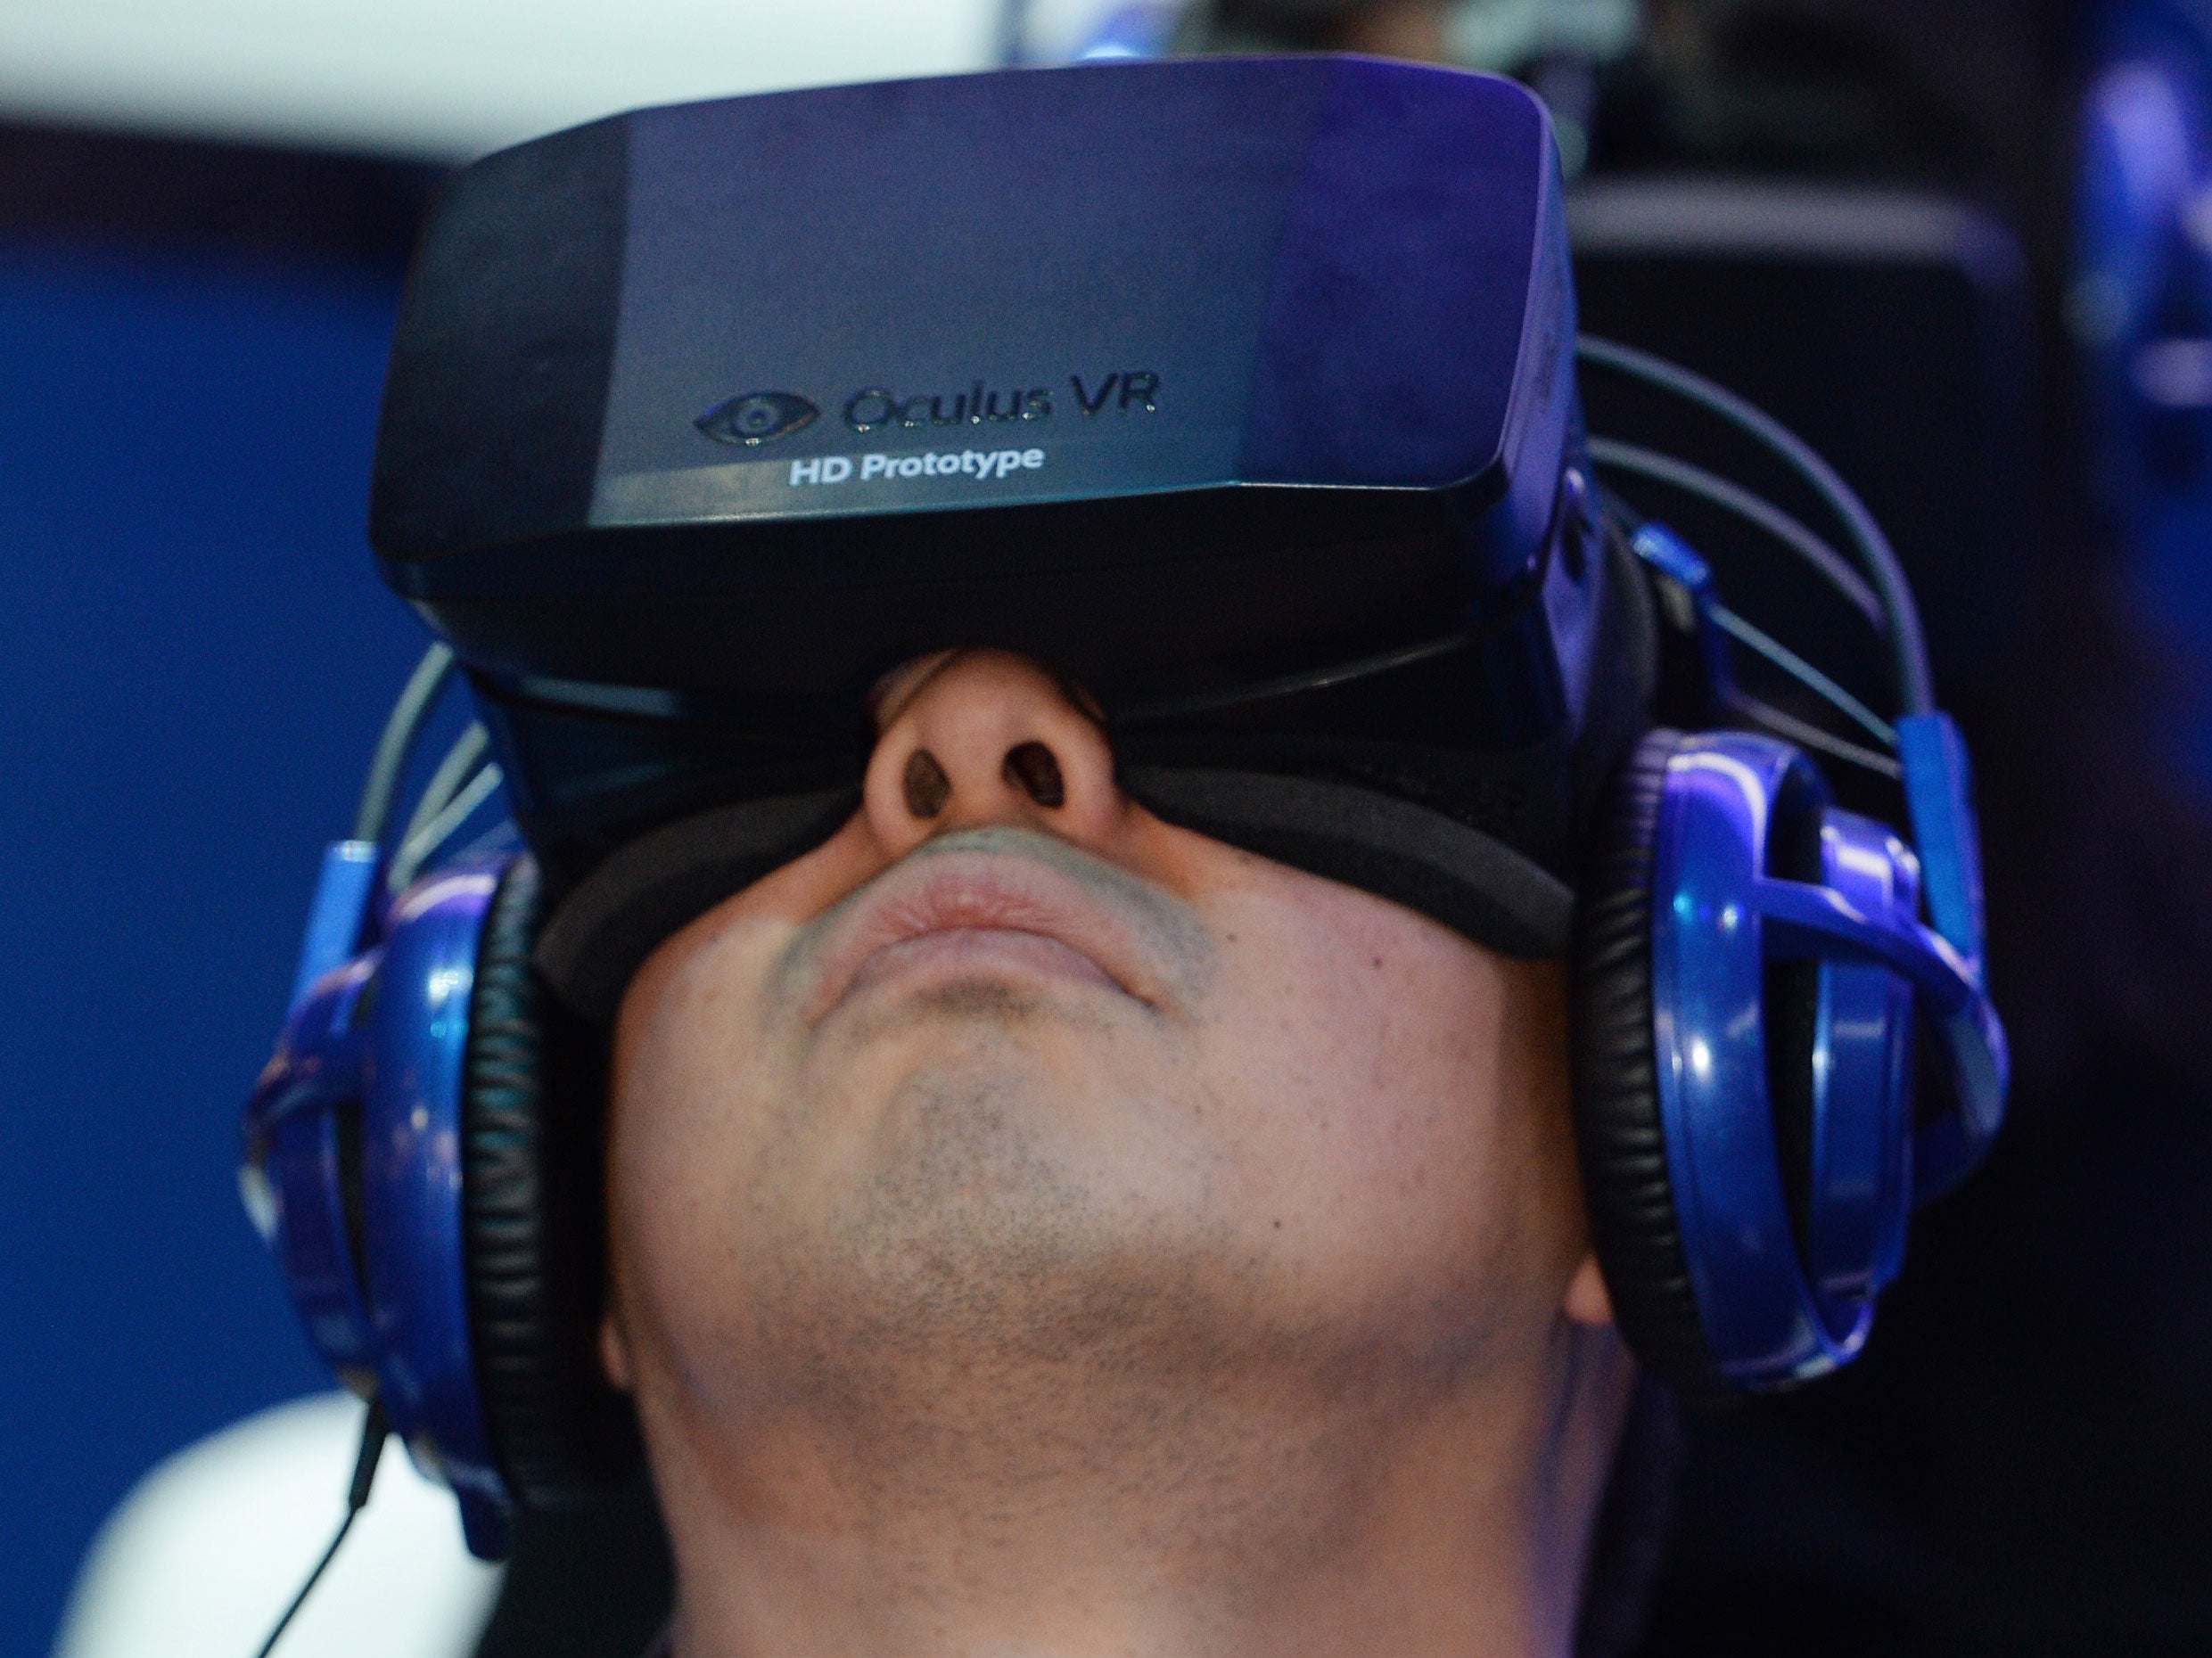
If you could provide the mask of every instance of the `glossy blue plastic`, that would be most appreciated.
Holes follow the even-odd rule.
[[[2009,1077],[2009,1051],[2002,1024],[1981,986],[1978,969],[1941,936],[1923,925],[1897,926],[1862,915],[1833,891],[1798,883],[1762,880],[1755,895],[1772,951],[1779,955],[1807,956],[1884,965],[1911,982],[1952,1091],[1948,1109],[1927,1122],[1916,1135],[1913,1164],[1916,1197],[1925,1199],[1952,1187],[1980,1161],[2002,1123]]]
[[[1813,1122],[1805,1252],[1807,1273],[1818,1293],[1831,1300],[1871,1297],[1894,1278],[1902,1259],[1911,1202],[1912,1003],[1910,985],[1886,968],[1830,960],[1821,964],[1813,1068]],[[1917,912],[1920,862],[1887,825],[1832,808],[1824,814],[1821,850],[1824,882],[1863,914],[1909,925]]]
[[[298,1002],[246,1110],[243,1185],[249,1208],[278,1255],[311,1341],[349,1386],[379,1398],[417,1465],[456,1491],[471,1550],[486,1559],[504,1556],[506,1492],[493,1459],[476,1391],[464,1270],[460,1134],[463,1070],[478,942],[499,871],[485,866],[441,874],[421,882],[399,899],[364,954],[323,971]],[[375,866],[341,843],[328,858],[303,954],[303,968],[347,932],[344,912],[349,895],[367,896],[354,876]]]
[[[504,1553],[504,1543],[476,1533],[493,1523],[507,1496],[494,1464],[476,1391],[462,1243],[460,1124],[463,1067],[478,945],[497,877],[495,870],[475,869],[434,876],[402,895],[388,922],[364,1071],[362,1201],[367,1299],[380,1353],[386,1408],[416,1457],[456,1492],[473,1551]]]
[[[1935,712],[1904,717],[1896,721],[1898,752],[1915,841],[1925,869],[1928,903],[1934,926],[1978,973],[1982,959],[1986,923],[1978,825],[1972,801],[1970,766],[1963,739],[1951,716]]]
[[[1895,1270],[1909,1204],[1907,1170],[1915,1173],[1978,1155],[2002,1116],[2005,1065],[2002,1035],[1973,970],[1953,947],[1914,917],[1918,870],[1905,848],[1879,825],[1823,808],[1821,884],[1768,874],[1775,803],[1790,795],[1825,801],[1825,790],[1802,754],[1771,737],[1722,731],[1689,737],[1669,763],[1654,849],[1653,984],[1661,1114],[1687,1265],[1709,1342],[1723,1374],[1743,1388],[1770,1387],[1817,1375],[1849,1359],[1863,1342],[1876,1290]],[[1821,963],[1814,1057],[1813,1164],[1802,1251],[1786,1194],[1768,1081],[1767,964],[1795,958]],[[1909,1019],[1916,1012],[1934,1032],[1955,1102],[1911,1138]]]
[[[382,867],[380,848],[372,841],[346,841],[331,843],[325,851],[287,1006],[296,1005],[318,979],[349,960],[364,944],[377,878]]]
[[[358,1108],[363,1038],[354,1017],[372,968],[355,962],[327,973],[296,1005],[247,1108],[241,1183],[248,1211],[279,1259],[311,1342],[341,1380],[365,1396],[378,1389],[376,1354],[343,1196],[348,1180],[340,1140],[345,1118]]]

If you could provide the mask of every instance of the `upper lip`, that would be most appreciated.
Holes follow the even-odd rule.
[[[1080,881],[1038,857],[1002,850],[924,849],[878,877],[834,923],[823,945],[807,1006],[810,1018],[823,1017],[841,1002],[874,954],[890,946],[933,932],[964,929],[994,929],[1031,933],[1056,940],[1088,958],[1126,993],[1150,1005],[1157,1000],[1131,930]]]

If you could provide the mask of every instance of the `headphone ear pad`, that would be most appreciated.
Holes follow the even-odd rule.
[[[1615,778],[1598,818],[1596,840],[1577,910],[1571,1002],[1573,1084],[1577,1135],[1591,1236],[1622,1334],[1647,1370],[1690,1397],[1733,1395],[1709,1348],[1695,1299],[1676,1211],[1659,1100],[1652,964],[1655,841],[1669,763],[1684,739],[1665,728],[1646,734]]]
[[[527,855],[505,871],[485,918],[474,977],[462,1082],[463,1248],[479,1392],[494,1454],[514,1501],[529,1509],[585,1498],[629,1472],[639,1452],[629,1404],[606,1383],[596,1358],[605,1285],[603,1161],[604,1065],[596,1042],[546,990],[530,961],[542,917],[539,870]]]

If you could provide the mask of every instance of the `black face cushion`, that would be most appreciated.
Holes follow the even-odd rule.
[[[1211,768],[1148,766],[1124,767],[1119,779],[1131,796],[1170,823],[1402,903],[1505,955],[1528,958],[1558,954],[1567,948],[1575,898],[1570,889],[1529,858],[1444,814],[1374,791],[1302,777]],[[742,803],[698,815],[650,833],[613,854],[562,900],[537,945],[537,964],[567,1007],[595,1024],[610,1025],[629,980],[659,943],[744,887],[826,840],[859,806],[853,791],[833,792]]]
[[[1667,763],[1683,740],[1675,731],[1656,730],[1646,735],[1616,776],[1599,814],[1576,916],[1572,1002],[1574,1095],[1590,1225],[1619,1326],[1646,1369],[1691,1398],[1715,1399],[1734,1393],[1713,1359],[1698,1316],[1676,1218],[1658,1099],[1651,957],[1653,849]]]
[[[596,1336],[604,1301],[603,1066],[594,1038],[555,1004],[530,964],[540,907],[539,874],[527,856],[510,866],[494,894],[479,948],[464,1066],[462,1125],[464,1254],[478,1384],[495,1457],[514,1496],[525,1507],[554,1506],[598,1490],[632,1468],[639,1452],[629,1403],[608,1385],[597,1368]]]
[[[536,945],[536,965],[568,1010],[596,1026],[611,1026],[628,983],[652,952],[685,925],[759,879],[829,839],[860,805],[857,788],[737,803],[685,818],[642,836],[611,855],[564,897],[548,919]]]
[[[1163,819],[1261,856],[1361,889],[1412,908],[1508,956],[1532,958],[1558,955],[1568,945],[1575,899],[1572,890],[1527,856],[1443,813],[1372,790],[1304,777],[1222,769],[1154,766],[1123,767],[1119,781],[1130,795]]]

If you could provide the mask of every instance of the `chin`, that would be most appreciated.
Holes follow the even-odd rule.
[[[1041,975],[999,964],[925,963],[860,989],[818,1026],[818,1038],[844,1063],[863,1060],[868,1047],[887,1041],[903,1046],[934,1039],[948,1048],[971,1040],[981,1030],[1000,1046],[1031,1041],[1056,1046],[1089,1039],[1102,1048],[1109,1042],[1125,1048],[1148,1023],[1143,1005],[1117,990],[1067,976]]]
[[[1188,1065],[1125,998],[1102,997],[1085,989],[977,974],[856,1002],[823,1027],[824,1040],[802,1071],[803,1089],[837,1114],[877,1120],[910,1160],[971,1154],[976,1123],[989,1121],[992,1139],[1116,1141],[1143,1135],[1155,1157],[1162,1124],[1188,1114]]]

